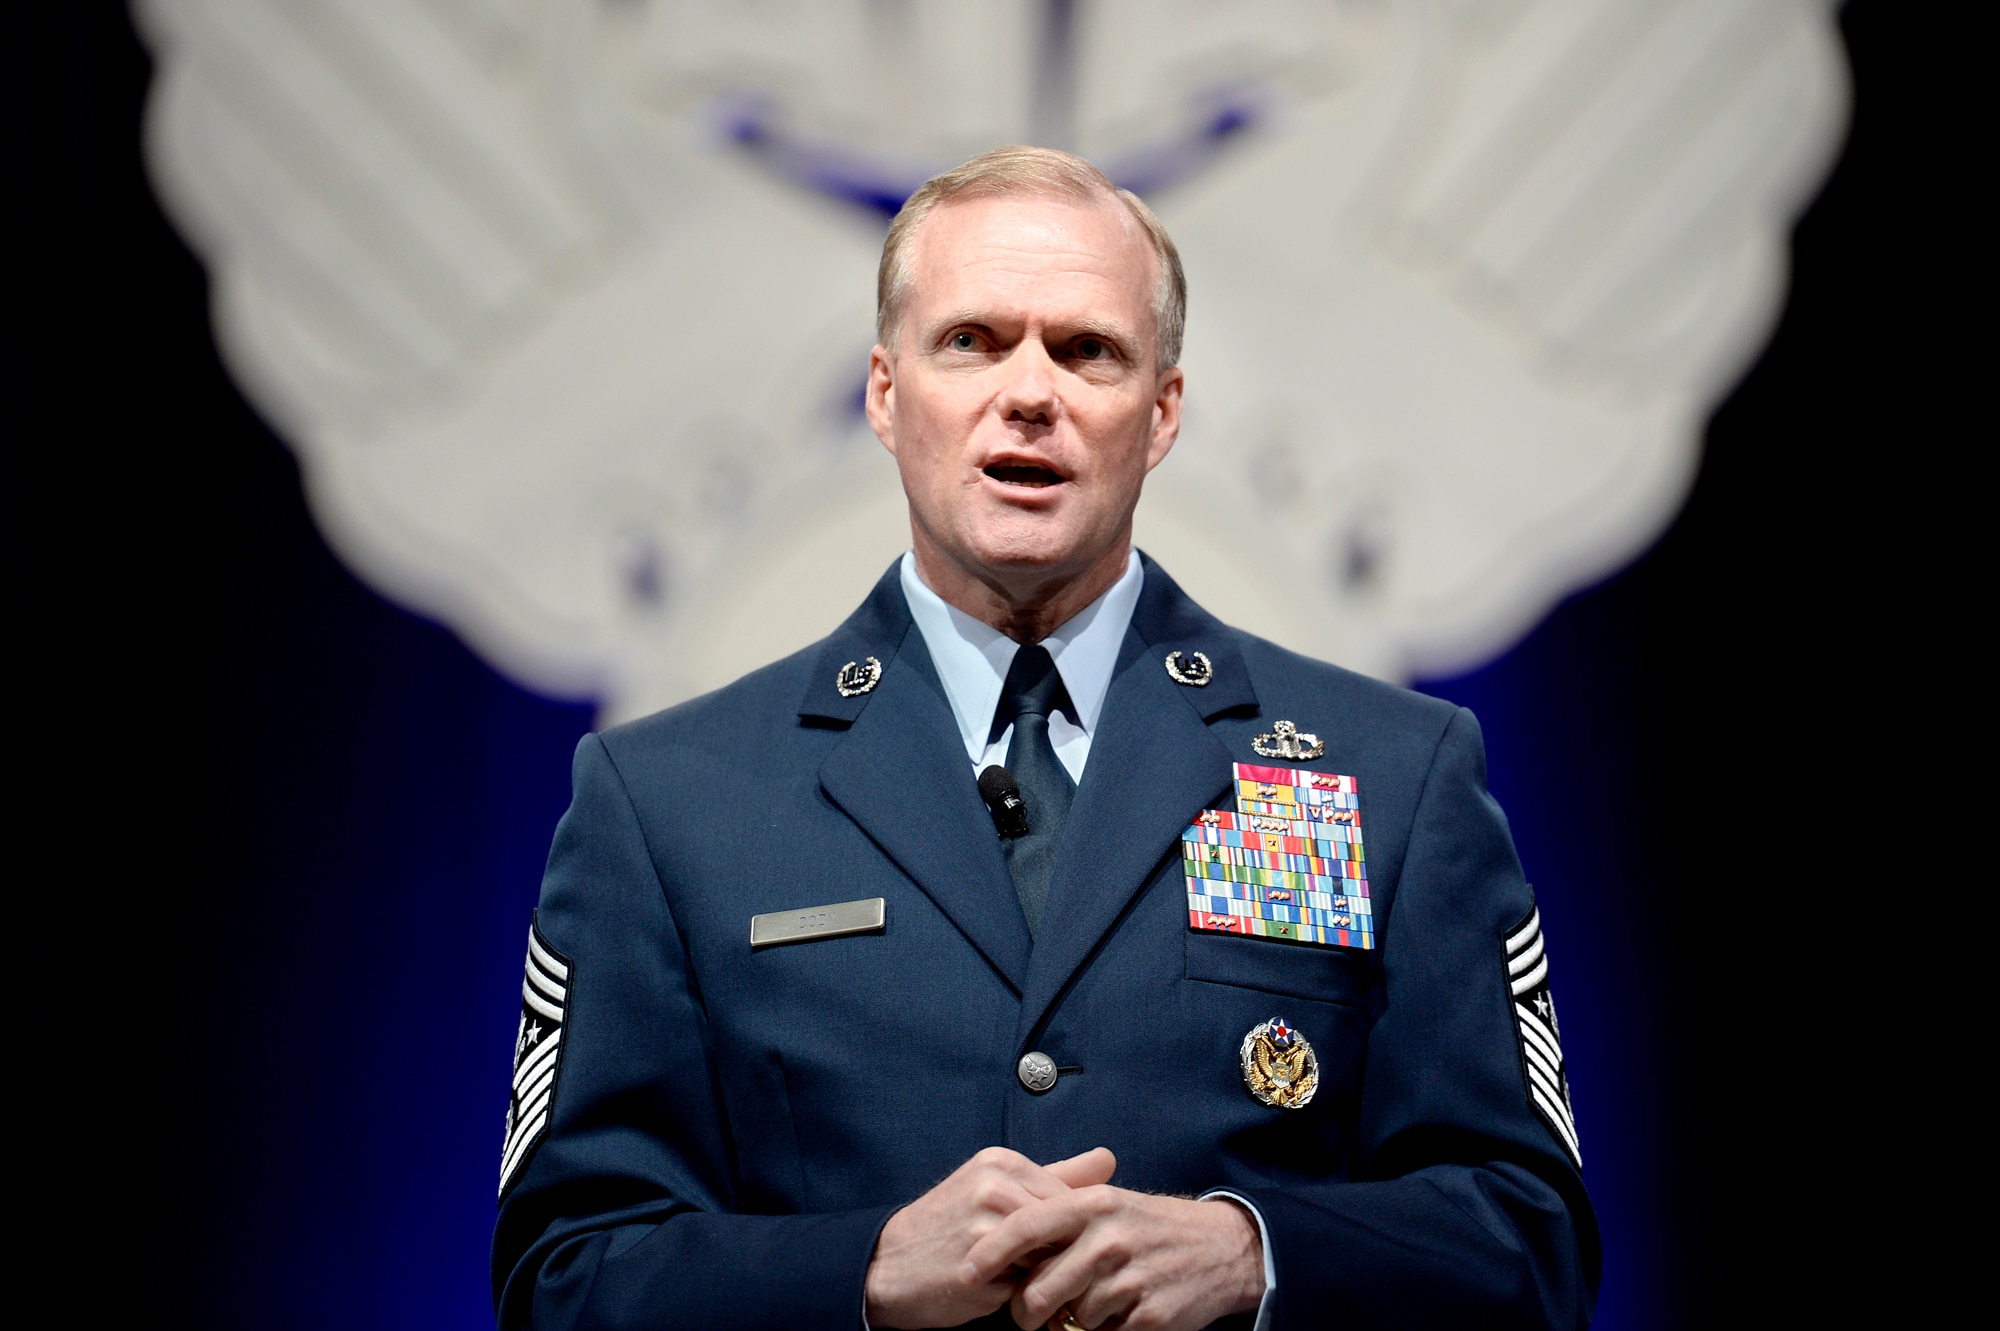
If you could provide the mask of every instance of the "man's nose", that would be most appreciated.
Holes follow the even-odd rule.
[[[1030,337],[1021,340],[1003,366],[1004,381],[996,404],[1003,421],[1052,427],[1059,413],[1058,368],[1039,339]]]

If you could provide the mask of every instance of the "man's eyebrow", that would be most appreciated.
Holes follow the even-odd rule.
[[[983,310],[969,307],[965,307],[938,316],[927,323],[925,330],[927,335],[936,335],[952,328],[967,325],[989,328],[997,323],[1019,322],[994,310]]]
[[[1131,346],[1136,340],[1136,333],[1120,322],[1095,319],[1083,319],[1067,325],[1060,325],[1074,337],[1092,337],[1122,346]]]
[[[1057,321],[1054,326],[1055,331],[1067,338],[1094,337],[1127,349],[1136,345],[1139,339],[1136,331],[1115,320],[1086,317],[1071,321]],[[996,323],[1009,324],[1019,322],[1018,316],[1004,315],[997,311],[966,307],[943,314],[928,323],[925,332],[927,339],[935,337],[950,329],[968,325],[990,329]]]

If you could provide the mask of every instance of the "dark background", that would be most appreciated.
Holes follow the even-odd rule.
[[[6,324],[8,588],[12,610],[16,993],[16,1220],[36,1235],[34,1271],[64,1271],[86,1322],[225,1328],[469,1327],[485,1324],[485,1249],[526,918],[588,706],[542,700],[499,678],[444,629],[381,601],[331,556],[305,511],[295,462],[221,370],[207,324],[205,275],[158,211],[137,156],[149,63],[118,6],[19,7],[6,22],[14,262]],[[1423,687],[1474,707],[1548,925],[1589,1175],[1607,1230],[1603,1328],[1897,1321],[1911,1284],[1895,1241],[1920,1221],[1873,1190],[1923,1160],[1930,1109],[1896,1006],[1920,982],[1899,939],[1919,922],[1897,891],[1918,865],[1907,843],[1918,733],[1943,721],[1955,649],[1925,622],[1924,559],[1971,428],[1944,420],[1939,326],[1917,304],[1942,247],[1933,188],[1913,164],[1931,136],[1929,51],[1861,3],[1843,11],[1857,97],[1846,154],[1796,234],[1791,302],[1765,355],[1714,416],[1694,495],[1666,538],[1634,567],[1567,602],[1510,654],[1479,672]]]

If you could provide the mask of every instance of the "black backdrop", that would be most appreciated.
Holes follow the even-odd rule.
[[[402,1156],[328,1175],[254,1143],[281,1136],[301,1162],[354,1135],[392,1133],[404,1106],[455,1077],[498,1086],[512,1016],[451,995],[512,986],[481,970],[491,939],[411,958],[411,941],[492,927],[473,895],[499,881],[525,905],[588,708],[536,701],[497,678],[443,630],[383,603],[333,560],[304,510],[295,463],[222,373],[207,327],[205,276],[162,217],[140,170],[137,132],[150,67],[117,6],[71,6],[8,20],[15,265],[6,321],[9,580],[13,620],[15,931],[19,1220],[80,1278],[61,1285],[80,1305],[161,1326],[321,1325],[298,1310],[365,1281],[408,1292],[408,1325],[425,1325],[426,1270],[479,1257],[415,1232],[347,1238],[334,1231],[407,1168]],[[1531,859],[1569,859],[1617,883],[1617,903],[1587,912],[1559,964],[1622,970],[1633,1002],[1608,1014],[1632,1053],[1598,1095],[1645,1125],[1628,1213],[1646,1241],[1607,1327],[1871,1321],[1911,1290],[1897,1242],[1922,1216],[1873,1199],[1881,1178],[1943,1163],[1900,1004],[1921,986],[1907,887],[1924,862],[1910,835],[1926,768],[1909,736],[1949,724],[1955,635],[1930,629],[1925,537],[1979,427],[1929,415],[1948,355],[1918,296],[1946,243],[1926,221],[1936,196],[1912,165],[1935,125],[1907,111],[1929,92],[1917,44],[1886,27],[1885,5],[1844,10],[1857,105],[1846,155],[1796,233],[1794,292],[1771,347],[1713,418],[1697,488],[1667,537],[1631,569],[1570,601],[1490,670],[1429,685],[1488,717],[1495,780]],[[334,1086],[322,1050],[366,1046],[369,1086]],[[408,1152],[493,1154],[499,1102],[474,1140],[424,1139]],[[287,1191],[269,1172],[296,1168],[315,1186]],[[385,975],[422,993],[378,992]]]

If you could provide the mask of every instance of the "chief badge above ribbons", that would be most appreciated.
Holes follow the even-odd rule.
[[[1234,765],[1238,811],[1206,810],[1182,833],[1190,927],[1203,932],[1229,933],[1317,945],[1371,949],[1376,945],[1356,784],[1353,776],[1239,763]]]

